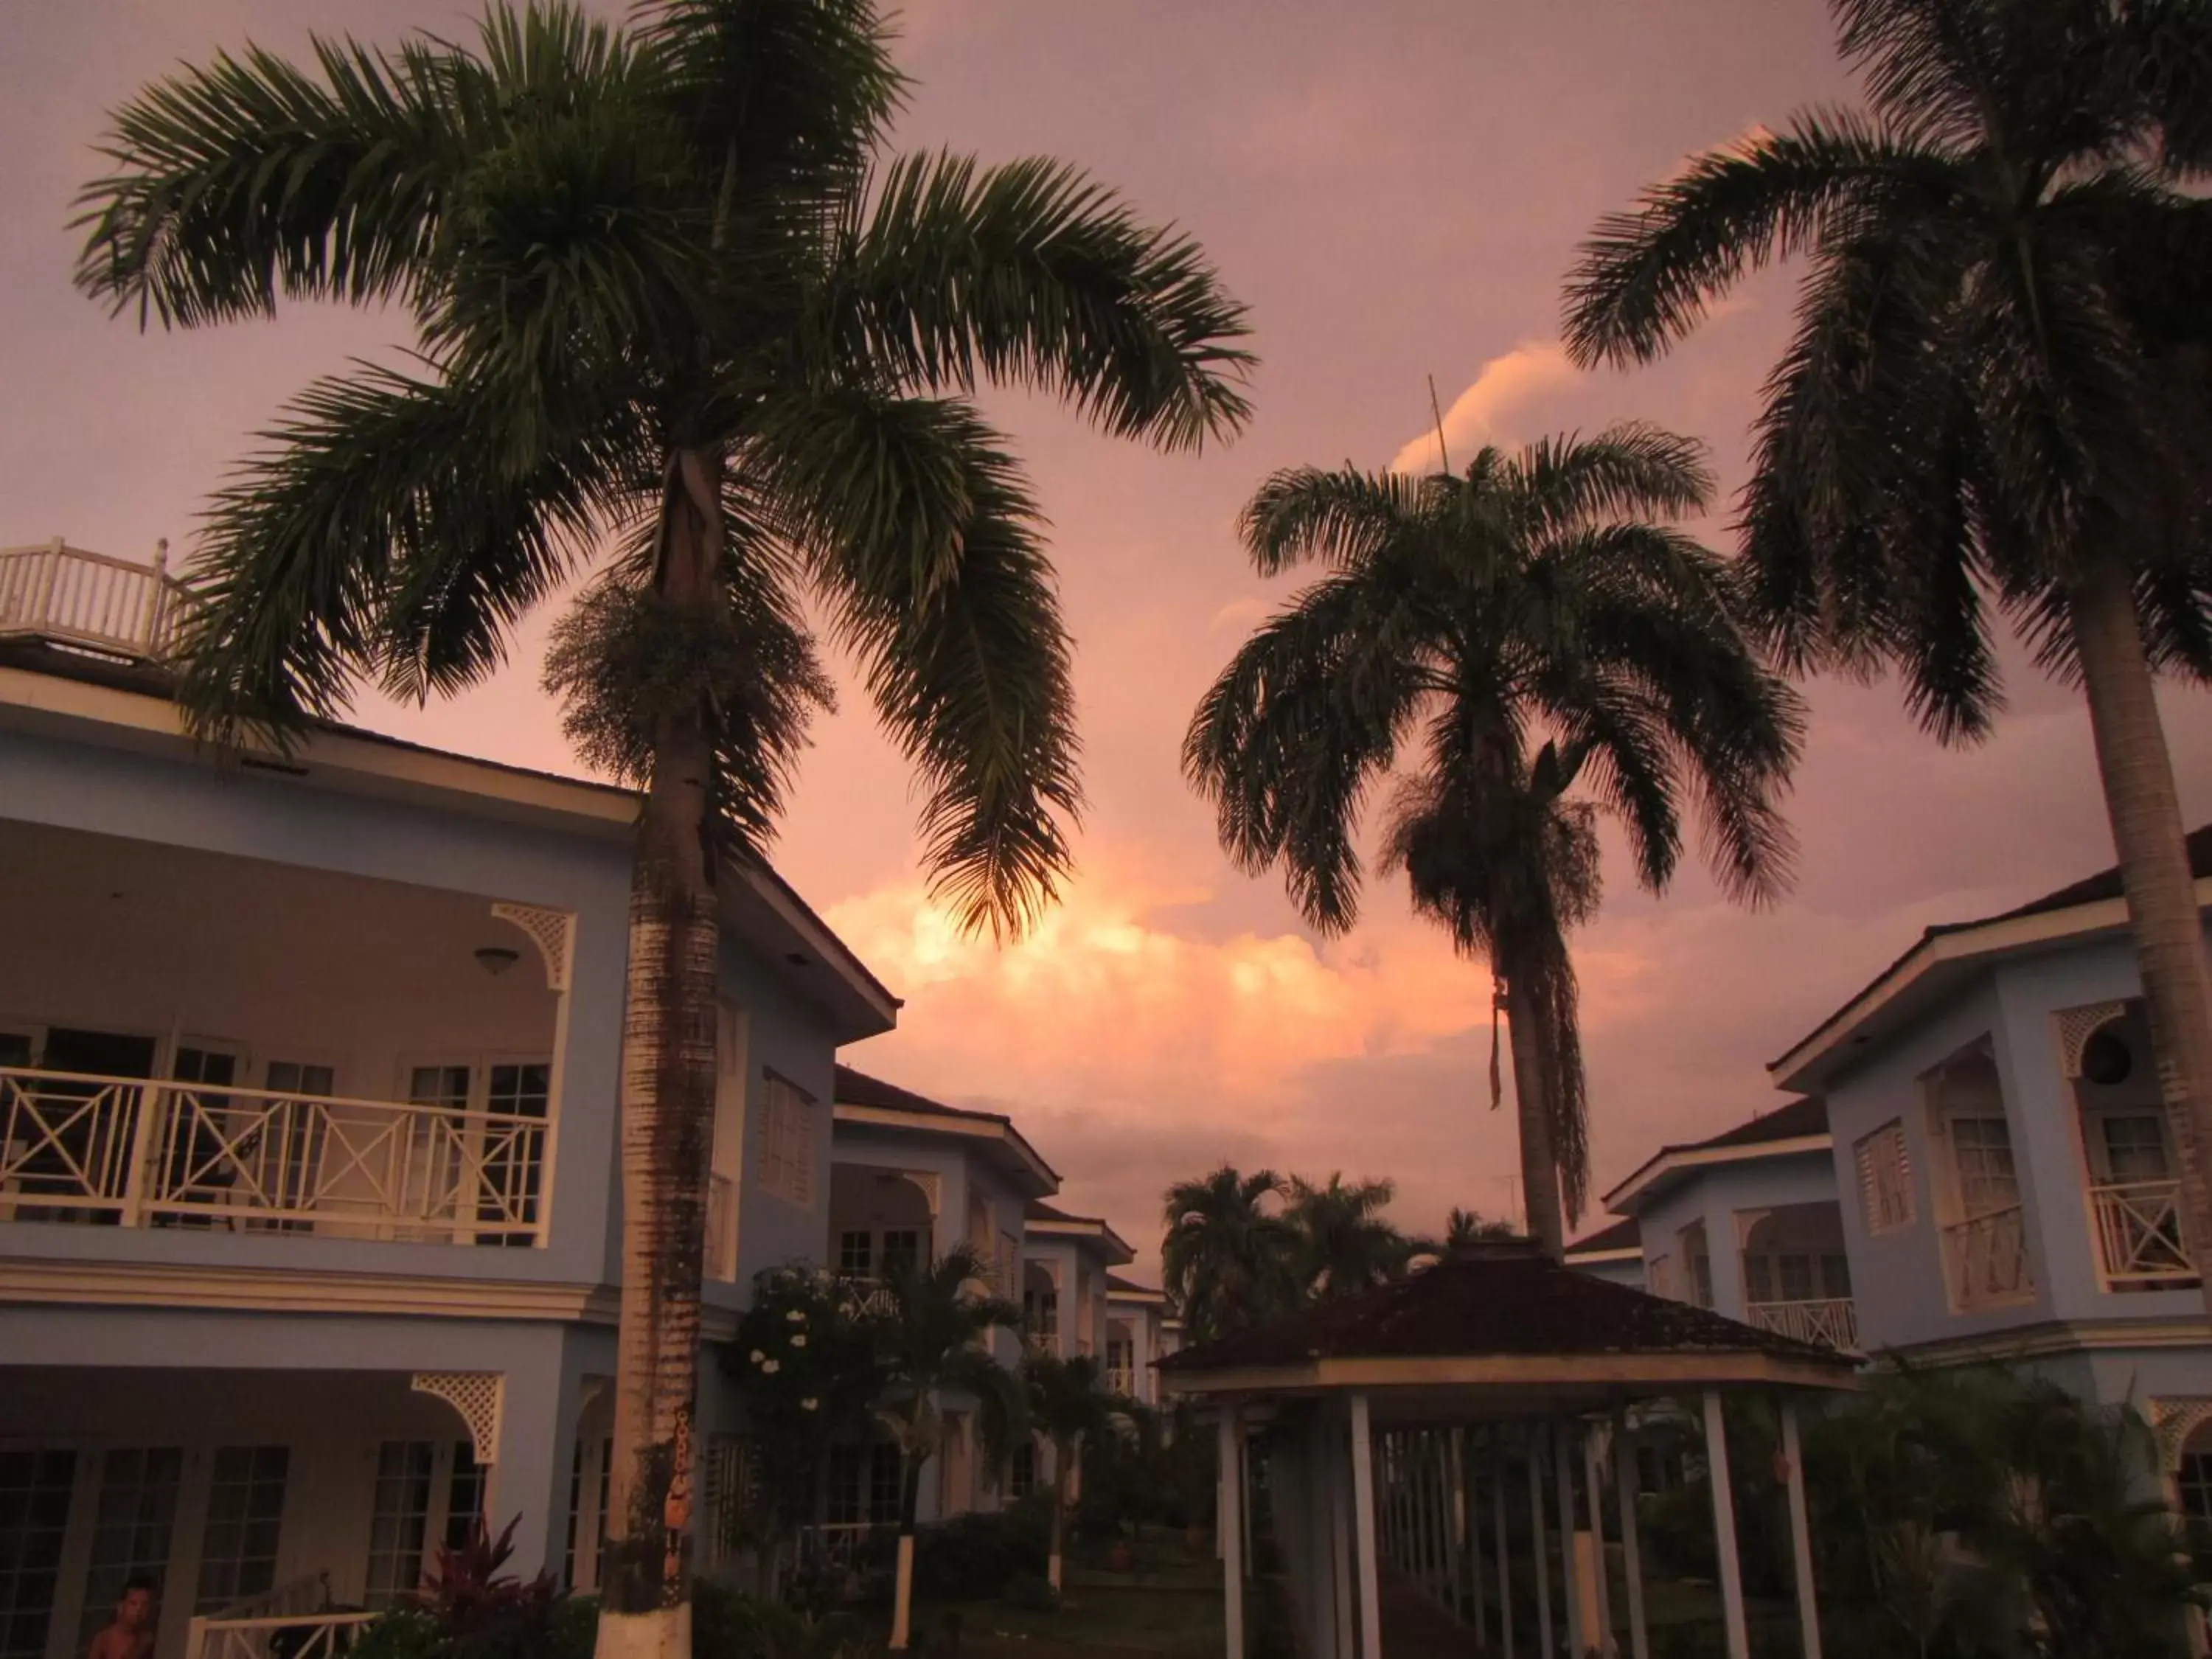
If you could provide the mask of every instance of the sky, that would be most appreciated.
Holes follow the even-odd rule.
[[[1804,105],[1850,98],[1820,0],[916,0],[902,16],[900,60],[918,82],[893,147],[1067,159],[1200,238],[1254,320],[1255,418],[1236,443],[1170,458],[1106,439],[1043,401],[994,397],[1045,505],[1076,657],[1088,802],[1066,899],[1030,940],[1008,949],[958,937],[923,897],[908,776],[855,692],[817,732],[775,854],[778,866],[906,1001],[897,1031],[847,1050],[849,1063],[950,1103],[1006,1110],[1065,1177],[1064,1206],[1107,1216],[1152,1263],[1164,1186],[1218,1164],[1396,1181],[1401,1223],[1433,1228],[1450,1205],[1515,1212],[1510,1113],[1488,1109],[1489,981],[1377,881],[1353,932],[1326,941],[1302,925],[1273,877],[1246,878],[1218,854],[1210,814],[1178,775],[1178,744],[1195,701],[1250,628],[1296,588],[1250,573],[1233,534],[1237,509],[1272,470],[1293,464],[1426,465],[1433,376],[1453,455],[1635,416],[1703,437],[1733,493],[1761,381],[1788,330],[1793,276],[1753,282],[1663,364],[1632,374],[1576,372],[1559,349],[1559,278],[1595,221],[1692,154]],[[2014,656],[2009,714],[1980,749],[1942,750],[1902,714],[1895,685],[1813,684],[1809,742],[1790,805],[1800,845],[1795,890],[1757,915],[1729,905],[1694,866],[1660,899],[1638,892],[1610,833],[1603,914],[1577,937],[1598,1194],[1663,1143],[1700,1138],[1781,1103],[1763,1067],[1908,945],[1923,926],[2000,909],[2112,861],[2083,708]],[[0,11],[0,545],[48,539],[143,559],[162,537],[186,554],[206,498],[285,399],[314,375],[408,341],[404,317],[318,309],[201,334],[145,335],[73,292],[72,198],[96,171],[103,112],[169,66],[250,42],[290,53],[317,28],[392,44],[412,29],[461,34],[475,10],[443,0],[78,0]],[[507,673],[460,699],[415,709],[362,699],[361,723],[460,751],[550,770],[577,771],[538,678],[547,614],[518,635]],[[2190,823],[2212,817],[2212,723],[2203,694],[2168,692],[2168,733]],[[1724,509],[1696,527],[1724,545]]]

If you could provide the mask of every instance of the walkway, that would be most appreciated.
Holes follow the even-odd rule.
[[[1388,1659],[1464,1659],[1480,1651],[1471,1630],[1456,1623],[1416,1588],[1412,1581],[1386,1567],[1381,1571],[1379,1602],[1382,1619],[1382,1650]]]

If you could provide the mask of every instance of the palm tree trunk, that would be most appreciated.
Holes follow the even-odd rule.
[[[700,1287],[714,1090],[719,933],[709,827],[713,748],[703,708],[664,714],[656,732],[653,775],[641,816],[631,893],[622,1088],[623,1269],[611,1493],[597,1650],[600,1659],[690,1659],[690,1530]],[[674,457],[664,505],[659,592],[678,605],[714,601],[721,546],[719,456],[683,450]]]
[[[2100,561],[2075,584],[2069,593],[2069,619],[2086,687],[2097,755],[2145,997],[2165,1107],[2180,1168],[2182,1209],[2188,1244],[2212,1307],[2212,1194],[2204,1158],[2212,1143],[2212,981],[2175,783],[2129,578],[2124,568]]]
[[[1528,1231],[1553,1261],[1563,1260],[1565,1224],[1552,1127],[1547,1067],[1542,1056],[1540,1023],[1525,972],[1516,972],[1510,951],[1502,951],[1499,969],[1507,988],[1507,1012],[1519,1133],[1520,1160]]]
[[[902,1651],[909,1646],[911,1638],[915,1531],[923,1455],[918,1449],[902,1449],[904,1464],[902,1475],[901,1512],[896,1569],[893,1621],[888,1646],[893,1651]]]

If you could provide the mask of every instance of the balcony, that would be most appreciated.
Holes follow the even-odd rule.
[[[0,550],[0,640],[30,637],[134,661],[160,661],[171,653],[179,623],[191,600],[191,589],[165,572],[166,551],[151,568],[71,547],[57,538],[46,545]]]
[[[1861,1352],[1854,1299],[1846,1297],[1793,1301],[1755,1302],[1748,1304],[1749,1322],[1756,1328],[1849,1354]]]
[[[2016,1203],[1943,1228],[1942,1235],[1943,1253],[1954,1306],[1966,1310],[2021,1301],[2033,1297],[2036,1286],[2027,1252],[2022,1206]]]
[[[542,1115],[10,1067],[0,1067],[0,1220],[73,1222],[135,1227],[180,1227],[475,1244],[536,1244],[544,1238],[543,1172],[548,1122]]]
[[[2108,1287],[2115,1289],[2191,1289],[2199,1285],[2200,1278],[2184,1245],[2179,1206],[2181,1184],[2176,1179],[2093,1185],[2088,1194],[2101,1273]]]

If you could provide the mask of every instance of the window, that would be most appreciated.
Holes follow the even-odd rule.
[[[1694,1306],[1709,1309],[1713,1306],[1714,1296],[1710,1255],[1702,1251],[1686,1254]]]
[[[1959,1190],[1959,1197],[1964,1217],[1970,1220],[2014,1207],[2019,1202],[2019,1190],[2007,1122],[2002,1116],[1951,1115],[1946,1123]]]
[[[76,1453],[64,1449],[0,1450],[0,1659],[44,1659],[58,1582],[60,1562],[76,1472]]]
[[[1009,1496],[1017,1500],[1029,1497],[1037,1488],[1036,1453],[1034,1443],[1025,1441],[1013,1449],[1011,1459],[1009,1480]]]
[[[750,1443],[742,1436],[716,1435],[708,1437],[704,1474],[703,1509],[706,1520],[699,1539],[708,1568],[727,1565],[745,1548],[747,1535],[746,1516],[757,1504]]]
[[[199,1086],[177,1091],[174,1100],[175,1120],[168,1126],[166,1169],[162,1182],[162,1195],[173,1200],[204,1205],[222,1204],[237,1179],[238,1169],[230,1146],[232,1097],[218,1091],[240,1082],[238,1055],[228,1051],[179,1045],[170,1069],[174,1081]],[[157,1218],[157,1224],[206,1227],[213,1223],[210,1216],[170,1216]]]
[[[1025,1319],[1033,1338],[1042,1343],[1056,1343],[1059,1336],[1059,1301],[1056,1291],[1030,1291],[1024,1294],[1024,1304]]]
[[[2177,1483],[2182,1513],[2187,1518],[2197,1522],[2212,1524],[2212,1452],[2195,1451],[2186,1452],[2180,1459]]]
[[[899,1449],[894,1443],[884,1443],[862,1446],[848,1444],[831,1448],[827,1517],[831,1525],[891,1524],[899,1521],[902,1470]]]
[[[571,1487],[564,1547],[562,1577],[570,1589],[582,1594],[595,1591],[600,1582],[611,1479],[611,1438],[603,1437],[595,1443],[579,1437],[573,1457]]]
[[[912,1272],[922,1260],[921,1234],[915,1229],[887,1230],[883,1236],[884,1271],[886,1276],[902,1272]]]
[[[289,1473],[289,1449],[283,1445],[222,1447],[216,1451],[210,1475],[194,1613],[209,1613],[270,1589],[274,1584]]]
[[[1670,1298],[1675,1296],[1673,1260],[1670,1255],[1662,1255],[1651,1259],[1647,1267],[1648,1286],[1651,1295]]]
[[[487,1124],[477,1210],[478,1221],[531,1224],[537,1221],[544,1131],[530,1123],[511,1121],[518,1118],[542,1124],[549,1114],[551,1067],[547,1062],[494,1064],[488,1069],[486,1109],[505,1120]],[[476,1243],[526,1249],[534,1242],[528,1230],[478,1234]]]
[[[1021,1267],[1020,1258],[1020,1241],[1015,1234],[1002,1231],[999,1236],[997,1266],[998,1287],[1000,1294],[1010,1300],[1018,1294]]]
[[[2106,1113],[2100,1119],[2107,1181],[2116,1185],[2166,1181],[2169,1176],[2163,1126],[2157,1114]]]
[[[873,1264],[872,1236],[868,1231],[849,1231],[840,1235],[838,1266],[841,1273],[863,1279],[871,1276]]]
[[[433,1443],[392,1441],[380,1445],[373,1498],[368,1558],[363,1600],[372,1608],[386,1608],[414,1593],[420,1585],[431,1497],[435,1447]]]
[[[801,1208],[812,1207],[814,1174],[814,1100],[802,1090],[774,1073],[767,1073],[759,1152],[759,1182],[763,1191]]]
[[[181,1448],[112,1449],[101,1458],[97,1515],[78,1645],[82,1651],[110,1620],[125,1583],[134,1576],[145,1575],[159,1582],[167,1565],[183,1460]]]
[[[1916,1216],[1911,1164],[1901,1121],[1893,1121],[1856,1142],[1856,1154],[1869,1232],[1879,1235],[1911,1225]]]
[[[448,1549],[464,1549],[469,1543],[483,1518],[489,1469],[475,1460],[473,1442],[461,1441],[453,1443],[442,1541]]]

